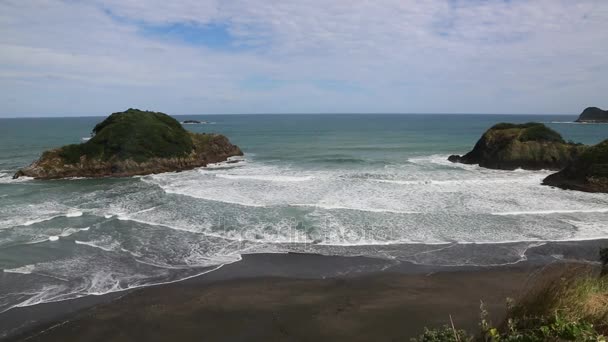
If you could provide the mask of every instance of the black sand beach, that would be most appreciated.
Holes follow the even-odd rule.
[[[350,341],[407,340],[421,333],[425,326],[436,327],[449,323],[450,315],[457,327],[477,331],[480,301],[484,302],[494,322],[500,322],[505,315],[505,298],[518,298],[531,288],[557,277],[573,268],[589,267],[588,263],[555,260],[546,256],[556,253],[575,259],[582,256],[575,251],[594,251],[603,241],[586,241],[567,243],[550,243],[528,251],[528,260],[512,265],[489,267],[448,267],[424,266],[366,257],[338,257],[307,254],[257,254],[244,256],[242,261],[225,266],[215,271],[180,282],[100,296],[89,296],[78,299],[14,309],[0,315],[0,327],[5,333],[5,341],[164,341],[168,340],[187,341],[201,340],[218,341],[281,340]]]

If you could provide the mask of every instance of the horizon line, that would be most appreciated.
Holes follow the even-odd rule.
[[[219,116],[242,115],[422,115],[499,115],[518,116],[527,115],[532,115],[547,116],[551,115],[558,116],[576,116],[581,114],[559,113],[426,113],[376,112],[327,112],[305,113],[306,112],[280,113],[276,112],[274,113],[210,113],[196,114],[192,113],[182,114],[173,114],[165,113],[171,116]],[[46,116],[31,116],[27,115],[23,116],[0,116],[0,119],[22,119],[65,118],[76,118],[99,117],[109,116],[111,113],[104,115],[95,114],[91,115],[57,115],[53,114]]]

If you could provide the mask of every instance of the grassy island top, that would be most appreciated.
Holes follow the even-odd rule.
[[[185,130],[178,121],[166,114],[158,112],[146,111],[135,109],[130,109],[112,114],[93,128],[93,137],[85,143],[63,146],[58,153],[69,163],[77,163],[85,154],[88,159],[98,159],[106,161],[111,159],[122,160],[131,159],[137,162],[142,162],[152,158],[163,158],[182,157],[191,153],[195,147],[192,134]]]
[[[596,145],[590,147],[583,152],[575,164],[570,166],[567,170],[574,174],[578,174],[585,177],[599,177],[608,178],[608,140],[604,140],[604,141]]]
[[[564,143],[566,143],[559,133],[541,123],[530,122],[523,124],[501,123],[492,126],[489,131],[511,131],[508,133],[519,134],[518,140],[522,142],[533,141],[542,141]]]

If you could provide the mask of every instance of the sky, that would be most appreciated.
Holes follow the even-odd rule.
[[[587,106],[608,107],[608,0],[303,0],[174,0],[0,0],[0,117],[105,115],[132,107],[175,114],[268,113],[459,113],[578,114]]]

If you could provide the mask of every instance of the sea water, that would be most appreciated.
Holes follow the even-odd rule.
[[[191,115],[178,118],[204,120],[211,124],[184,126],[194,132],[218,132],[226,135],[246,153],[243,158],[189,171],[118,179],[76,179],[41,181],[24,178],[12,180],[13,172],[37,159],[42,151],[89,137],[92,126],[104,118],[60,118],[0,119],[0,313],[11,308],[182,280],[239,260],[246,253],[310,252],[331,255],[360,255],[432,265],[500,265],[522,261],[528,248],[548,242],[608,238],[608,195],[559,190],[540,185],[550,171],[501,171],[447,162],[448,155],[467,153],[484,131],[495,123],[541,121],[560,132],[565,139],[593,145],[608,137],[607,125],[571,124],[576,116],[434,115]],[[462,252],[471,245],[480,246],[474,254]]]

